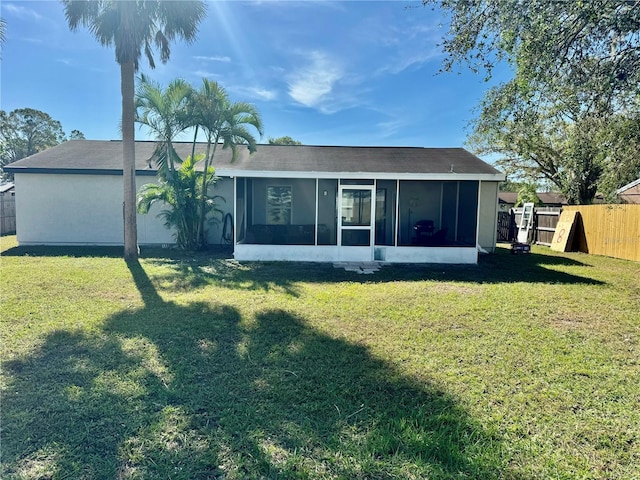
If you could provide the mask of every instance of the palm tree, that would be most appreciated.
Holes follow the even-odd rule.
[[[156,137],[159,141],[154,151],[152,159],[158,164],[160,176],[169,179],[175,176],[175,164],[182,162],[173,146],[172,142],[175,137],[189,126],[188,112],[187,108],[191,105],[190,97],[193,93],[193,89],[190,84],[181,79],[174,80],[163,90],[161,86],[142,74],[136,92],[136,122],[146,126]]]
[[[5,34],[6,30],[6,22],[4,19],[0,18],[0,45],[4,44],[4,42],[6,38]]]
[[[203,190],[209,183],[209,175],[213,176],[212,163],[218,146],[222,143],[222,148],[230,148],[232,152],[232,162],[237,158],[237,145],[246,145],[251,153],[255,152],[257,147],[255,138],[247,127],[252,126],[261,136],[263,132],[261,118],[257,110],[253,105],[243,102],[231,103],[224,88],[217,83],[204,78],[202,87],[192,98],[192,110],[191,114],[192,126],[196,127],[194,138],[194,149],[199,128],[202,129],[206,137],[207,147],[204,159],[204,174],[202,180]],[[206,212],[204,206],[205,197],[203,195],[200,213],[200,221],[198,233],[201,248],[206,245],[205,229],[204,231]]]
[[[186,250],[194,250],[200,247],[198,232],[200,225],[200,209],[204,207],[206,216],[213,211],[220,214],[220,210],[216,208],[216,201],[221,198],[217,196],[209,197],[207,193],[209,188],[215,180],[213,168],[209,167],[207,174],[196,170],[195,163],[204,157],[200,155],[193,159],[189,155],[175,172],[175,178],[170,182],[165,178],[161,178],[158,182],[143,185],[137,195],[137,208],[139,213],[147,214],[153,204],[159,203],[167,207],[158,214],[165,222],[166,227],[174,230],[174,236],[177,244]],[[206,181],[202,182],[203,177]]]
[[[145,0],[119,1],[115,0],[62,0],[68,25],[73,32],[80,26],[86,27],[103,46],[115,46],[115,56],[121,70],[124,206],[124,258],[128,261],[137,259],[136,191],[135,184],[134,78],[143,49],[151,68],[155,67],[152,51],[154,43],[159,50],[161,62],[166,62],[170,56],[170,43],[178,37],[192,42],[197,32],[197,26],[205,14],[206,6],[203,0],[173,1]]]

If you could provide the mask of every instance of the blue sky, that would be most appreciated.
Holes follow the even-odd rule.
[[[448,147],[463,146],[467,135],[466,127],[481,96],[493,83],[485,83],[482,75],[463,70],[458,73],[438,74],[443,57],[438,45],[447,28],[442,14],[415,2],[401,0],[366,2],[294,1],[210,2],[196,41],[190,45],[180,42],[173,45],[170,61],[151,70],[144,61],[140,70],[163,85],[180,76],[198,88],[203,77],[220,82],[233,100],[253,102],[262,115],[265,129],[264,139],[287,135],[310,145],[370,145]],[[2,1],[1,14],[7,23],[7,38],[2,50],[0,106],[5,111],[26,107],[42,110],[61,122],[66,133],[78,128],[89,139],[118,139],[120,115],[119,69],[112,49],[100,46],[86,30],[70,33],[60,3],[55,1]],[[137,139],[148,139],[145,131],[137,130]]]

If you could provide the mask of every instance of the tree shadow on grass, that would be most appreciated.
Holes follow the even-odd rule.
[[[28,256],[51,257],[92,257],[123,258],[123,246],[81,246],[47,245],[18,245],[2,251],[2,256]],[[158,258],[182,260],[187,259],[192,260],[233,258],[233,250],[228,246],[213,245],[206,250],[195,252],[189,252],[175,248],[163,248],[159,246],[144,246],[140,248],[140,258]]]
[[[116,313],[100,331],[60,331],[50,334],[36,351],[3,364],[6,379],[2,410],[3,440],[3,478],[172,478],[176,479],[305,478],[515,478],[514,472],[507,472],[501,439],[482,428],[448,393],[427,382],[406,377],[363,347],[331,336],[307,325],[304,319],[281,310],[266,310],[249,319],[230,306],[196,303],[185,306],[162,301],[140,264],[129,264],[136,284],[144,299],[144,308]]]
[[[603,281],[583,275],[583,271],[566,272],[565,267],[589,268],[588,264],[567,257],[538,253],[523,255],[512,255],[500,248],[496,254],[481,256],[478,265],[406,264],[387,264],[374,274],[364,275],[334,267],[332,263],[276,262],[239,262],[228,259],[203,259],[194,261],[155,259],[144,260],[148,264],[165,267],[154,278],[158,285],[166,285],[173,290],[188,290],[211,285],[231,289],[268,291],[275,288],[281,289],[293,296],[299,296],[299,282],[320,283],[353,282],[366,283],[378,283],[404,281],[448,281],[495,284],[500,283],[528,282],[532,283],[602,285]]]
[[[274,288],[282,289],[292,296],[299,296],[299,282],[328,283],[344,281],[372,282],[419,281],[429,280],[442,281],[461,281],[479,283],[507,283],[520,282],[562,284],[602,285],[602,281],[583,275],[558,270],[564,267],[589,267],[588,264],[561,254],[536,252],[522,255],[512,255],[507,248],[497,248],[495,254],[480,256],[478,265],[409,264],[388,264],[373,275],[362,275],[335,267],[330,263],[296,262],[236,262],[228,248],[220,248],[194,253],[156,247],[145,247],[141,256],[147,264],[165,267],[165,271],[154,276],[156,282],[168,285],[173,290],[182,290],[186,291],[211,285],[232,289],[269,291]],[[51,246],[25,246],[11,248],[2,252],[2,256],[53,256],[122,258],[122,247],[73,247]]]

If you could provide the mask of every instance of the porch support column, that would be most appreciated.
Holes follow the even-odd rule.
[[[396,179],[396,203],[395,207],[396,207],[395,221],[394,230],[395,230],[394,235],[394,247],[398,246],[399,227],[400,219],[400,183],[399,185],[400,180]]]
[[[234,214],[232,219],[232,223],[233,241],[234,250],[235,252],[235,247],[237,243],[237,220],[238,216],[237,205],[237,177],[233,176],[233,206]]]
[[[314,229],[315,233],[314,238],[314,246],[318,246],[318,232],[319,210],[319,180],[317,177],[315,180],[315,225]]]
[[[460,185],[460,181],[456,181],[456,199],[455,218],[454,239],[454,241],[458,241],[458,232],[459,214],[460,200],[459,202]]]
[[[480,215],[481,195],[482,185],[482,181],[479,180],[478,183],[477,205],[476,212],[476,227],[475,240],[476,248],[480,247],[479,246],[479,235]]]

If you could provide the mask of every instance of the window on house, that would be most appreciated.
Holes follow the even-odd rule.
[[[291,186],[267,186],[267,223],[274,225],[287,225],[291,224],[292,192]]]

